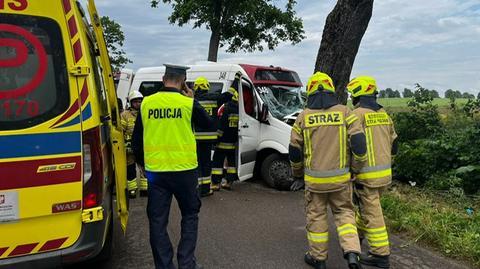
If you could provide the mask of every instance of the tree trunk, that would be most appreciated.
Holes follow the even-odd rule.
[[[317,57],[314,71],[320,71],[330,75],[335,85],[340,102],[346,104],[347,100],[346,86],[349,81],[351,72],[361,41],[366,30],[372,14],[374,0],[338,0],[337,4],[327,18],[323,33],[321,42]]]
[[[217,62],[218,52],[220,41],[220,30],[218,29],[212,29],[212,31],[210,39],[209,48],[208,61],[210,61]]]

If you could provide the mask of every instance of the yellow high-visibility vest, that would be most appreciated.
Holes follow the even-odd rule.
[[[144,98],[141,107],[141,112],[143,128],[145,170],[152,172],[161,172],[184,171],[194,169],[198,166],[197,162],[196,143],[194,132],[192,128],[192,124],[193,98],[187,97],[175,92],[160,92]]]

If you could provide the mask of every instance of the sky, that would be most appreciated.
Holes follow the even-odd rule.
[[[443,93],[447,88],[477,94],[480,90],[480,0],[428,0],[416,1],[394,0],[375,0],[373,14],[357,55],[351,76],[368,75],[375,78],[380,89],[390,88],[395,89],[413,88],[416,83]],[[136,71],[139,67],[158,66],[164,63],[191,64],[207,60],[210,32],[204,28],[192,29],[193,24],[180,26],[170,24],[167,19],[171,11],[171,7],[163,3],[157,8],[150,8],[150,0],[96,0],[97,8],[101,16],[108,16],[120,24],[125,35],[124,49],[133,63],[126,66]],[[300,44],[281,43],[275,50],[251,53],[239,52],[231,55],[220,48],[218,62],[245,63],[280,66],[297,71],[305,85],[313,71],[326,17],[336,4],[334,0],[309,1],[304,0],[297,0],[296,12],[303,20],[306,38]],[[273,2],[281,8],[284,1],[274,0]]]

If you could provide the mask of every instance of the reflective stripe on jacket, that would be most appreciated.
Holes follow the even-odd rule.
[[[135,163],[135,160],[132,148],[131,149],[132,136],[138,112],[138,111],[131,109],[129,109],[122,112],[120,119],[121,117],[121,123],[123,130],[127,151],[127,164],[131,164]]]
[[[346,187],[350,179],[350,161],[351,157],[350,148],[350,137],[356,134],[363,133],[363,131],[357,117],[351,112],[349,108],[343,105],[335,105],[327,109],[306,109],[298,115],[296,122],[293,126],[291,134],[290,147],[296,148],[300,149],[303,154],[303,158],[297,162],[291,162],[293,175],[296,177],[304,177],[307,190],[314,192],[329,192],[341,190]],[[361,159],[366,156],[356,156]]]
[[[182,171],[194,169],[197,167],[196,143],[194,133],[192,129],[192,121],[193,99],[182,95],[176,92],[159,92],[144,99],[141,106],[141,114],[143,126],[143,136],[144,150],[145,170],[153,172]]]
[[[358,182],[372,188],[385,186],[391,184],[392,175],[391,164],[392,156],[391,154],[393,141],[396,139],[397,135],[395,131],[393,122],[384,109],[380,109],[377,111],[368,108],[358,107],[353,112],[358,118],[365,132],[367,145],[367,159],[364,163],[364,165],[357,177]]]
[[[202,128],[198,126],[195,126],[195,136],[198,141],[210,142],[214,142],[217,140],[218,136],[216,122],[217,122],[218,104],[219,95],[217,94],[205,92],[198,92],[198,90],[195,94],[195,98],[208,114],[215,123],[211,128]]]

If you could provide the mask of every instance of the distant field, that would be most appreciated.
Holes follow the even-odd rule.
[[[379,98],[378,101],[380,104],[387,108],[396,108],[407,107],[407,102],[412,99],[410,98]],[[433,103],[438,106],[441,107],[448,107],[449,103],[449,99],[445,98],[435,98]],[[456,104],[458,105],[462,105],[466,103],[468,99],[462,99],[456,99]]]

